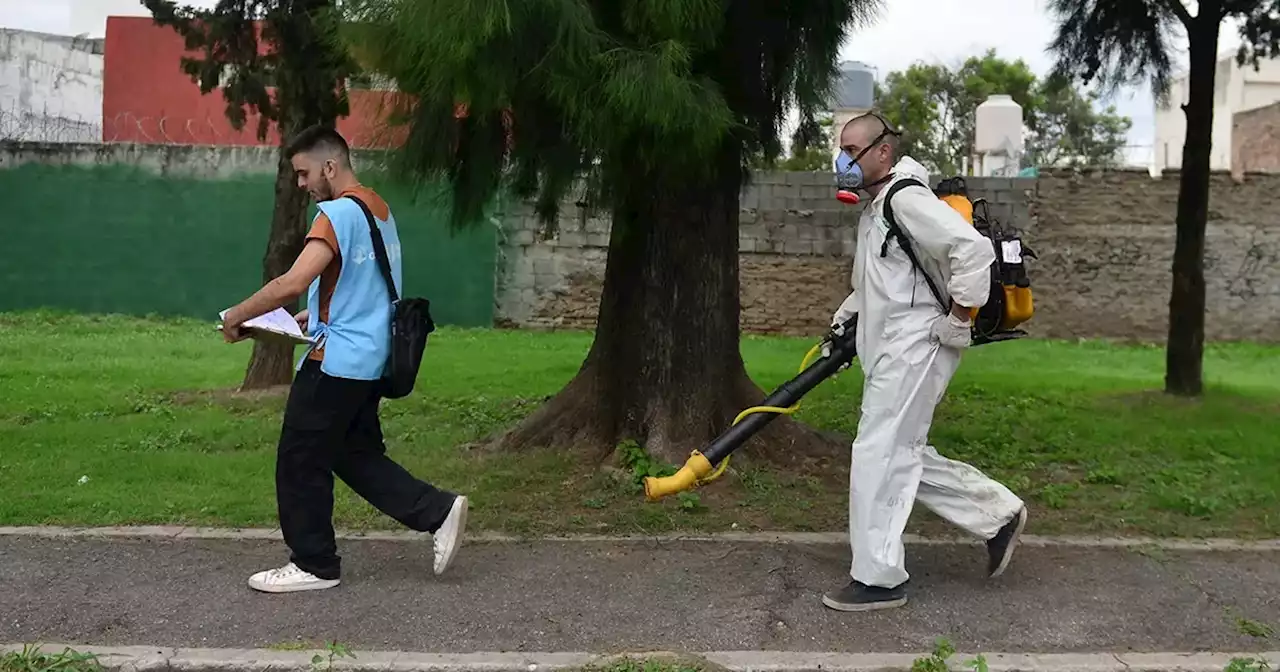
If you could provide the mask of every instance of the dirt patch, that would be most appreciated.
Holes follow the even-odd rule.
[[[1148,407],[1154,405],[1168,406],[1177,408],[1184,407],[1195,407],[1200,405],[1203,399],[1195,398],[1184,398],[1167,394],[1161,390],[1151,389],[1135,392],[1126,392],[1103,395],[1100,398],[1133,407]]]
[[[288,384],[255,390],[223,389],[187,391],[175,392],[169,396],[169,402],[178,405],[215,404],[229,406],[235,406],[250,402],[273,401],[286,399],[290,388]]]
[[[1227,391],[1206,389],[1201,397],[1181,397],[1165,393],[1161,390],[1148,390],[1100,395],[1099,403],[1109,402],[1131,408],[1157,408],[1178,410],[1199,409],[1207,402],[1229,400],[1232,405],[1249,412],[1269,413],[1280,412],[1280,405],[1273,401],[1259,399]]]
[[[583,668],[581,672],[728,672],[728,668],[696,655],[671,651],[673,652],[662,652],[625,653],[606,656],[594,663]]]

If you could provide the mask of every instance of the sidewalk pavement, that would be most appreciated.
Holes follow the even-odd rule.
[[[430,540],[339,542],[344,561],[343,585],[330,590],[283,595],[258,594],[245,585],[250,573],[284,563],[288,550],[277,540],[114,538],[0,536],[0,645],[39,641],[105,646],[268,648],[285,642],[337,640],[357,650],[417,651],[438,654],[485,652],[751,651],[857,653],[917,653],[930,651],[937,637],[948,637],[960,651],[1017,653],[1146,652],[1263,652],[1280,648],[1280,634],[1251,637],[1238,619],[1280,630],[1280,551],[1197,551],[1039,546],[1022,546],[1003,578],[984,578],[985,552],[979,545],[908,544],[907,561],[913,588],[905,608],[864,614],[836,613],[820,605],[821,594],[848,581],[848,548],[842,544],[781,544],[711,541],[544,541],[467,542],[445,576],[432,575]]]

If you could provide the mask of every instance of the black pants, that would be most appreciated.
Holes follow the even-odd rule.
[[[378,413],[379,398],[374,382],[337,378],[321,373],[319,361],[307,360],[293,381],[283,420],[276,465],[277,505],[283,537],[291,552],[291,560],[300,568],[326,580],[339,578],[341,568],[332,523],[334,474],[373,506],[413,530],[434,533],[441,527],[457,495],[418,480],[386,455]]]

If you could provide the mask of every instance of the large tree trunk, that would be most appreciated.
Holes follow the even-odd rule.
[[[766,394],[748,378],[740,352],[738,241],[740,166],[736,149],[725,149],[715,184],[666,183],[638,175],[614,208],[610,245],[594,342],[579,372],[557,396],[496,442],[500,450],[553,446],[578,450],[602,459],[622,440],[635,439],[655,458],[681,465],[692,450],[699,449],[728,427],[740,410],[759,403]],[[830,457],[839,448],[826,437],[786,418],[778,418],[741,451],[787,463],[797,458]]]
[[[308,194],[298,187],[292,166],[281,150],[275,186],[275,197],[271,230],[266,252],[263,259],[263,284],[267,283],[288,271],[301,251],[306,233],[305,217]],[[255,340],[241,390],[252,390],[288,384],[292,381],[295,345]],[[296,314],[298,306],[296,301],[285,308]]]
[[[1165,389],[1167,393],[1182,396],[1199,396],[1202,391],[1202,364],[1206,302],[1206,292],[1203,267],[1209,195],[1210,155],[1212,144],[1213,107],[1220,16],[1215,3],[1202,3],[1198,16],[1189,27],[1190,61],[1188,102],[1182,106],[1186,119],[1186,131],[1180,173],[1180,183],[1176,217],[1176,239],[1172,268],[1172,287],[1169,305],[1169,327],[1167,344]]]

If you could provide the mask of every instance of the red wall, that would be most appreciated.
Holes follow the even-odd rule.
[[[257,138],[257,115],[249,115],[241,132],[234,130],[225,115],[226,103],[219,88],[203,96],[198,85],[181,70],[180,59],[186,51],[182,38],[171,28],[155,25],[150,17],[110,16],[107,20],[105,39],[103,98],[103,142],[241,145],[278,144],[279,138],[273,124],[262,143]],[[354,90],[349,92],[351,113],[338,121],[337,128],[353,147],[387,146],[401,135],[398,129],[390,129],[382,119],[396,93],[382,91]]]

